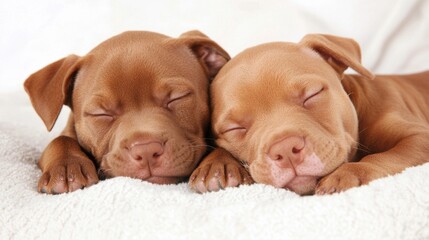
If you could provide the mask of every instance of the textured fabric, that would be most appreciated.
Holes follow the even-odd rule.
[[[30,132],[28,127],[2,123],[0,127],[0,239],[100,239],[275,239],[429,239],[429,164],[407,169],[401,174],[374,181],[368,186],[359,187],[340,194],[329,196],[313,196],[301,197],[291,192],[263,185],[244,186],[213,193],[199,194],[192,192],[185,183],[177,185],[156,185],[138,180],[122,177],[106,180],[86,189],[67,194],[55,195],[40,194],[36,191],[37,181],[41,173],[36,164],[40,151],[47,140],[46,135],[38,134],[39,129]],[[35,134],[33,138],[28,135]]]

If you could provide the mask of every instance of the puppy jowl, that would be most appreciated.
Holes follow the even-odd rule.
[[[187,178],[198,164],[206,150],[205,136],[209,121],[208,90],[209,82],[229,59],[228,54],[212,40],[198,31],[187,32],[175,39],[154,32],[134,31],[121,34],[107,40],[96,47],[84,56],[70,55],[43,68],[29,77],[25,82],[25,88],[36,111],[45,124],[48,130],[52,129],[63,105],[70,107],[72,111],[65,129],[60,136],[53,140],[43,152],[39,165],[43,173],[39,181],[38,190],[47,193],[58,193],[69,192],[97,183],[99,179],[97,172],[104,177],[126,176],[161,184],[177,183]]]

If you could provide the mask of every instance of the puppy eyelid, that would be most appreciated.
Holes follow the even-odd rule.
[[[101,118],[107,118],[114,119],[114,115],[113,114],[101,109],[95,109],[97,110],[89,111],[85,112],[84,114],[85,118],[87,116]]]
[[[229,133],[229,132],[241,130],[239,131],[246,131],[248,130],[244,127],[238,124],[232,124],[230,125],[229,125],[221,131],[221,134]]]
[[[303,104],[304,106],[307,102],[308,101],[312,99],[314,97],[318,95],[322,92],[323,92],[325,88],[323,86],[320,90],[312,92],[309,93],[311,94],[306,95],[304,101],[303,100]]]
[[[173,103],[184,98],[188,97],[192,92],[190,91],[186,91],[188,92],[181,93],[175,94],[177,93],[170,94],[169,99],[166,106],[168,108],[170,108],[172,103]]]

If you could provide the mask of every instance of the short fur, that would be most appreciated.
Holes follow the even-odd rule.
[[[187,32],[178,38],[171,38],[154,32],[135,31],[124,33],[107,40],[99,45],[83,57],[71,55],[55,62],[32,74],[25,82],[25,88],[36,111],[44,122],[48,130],[52,129],[63,105],[69,106],[72,110],[67,125],[62,134],[51,142],[42,154],[39,165],[43,173],[38,184],[39,192],[56,193],[70,192],[93,184],[98,181],[97,168],[103,177],[125,176],[142,179],[155,183],[175,183],[187,178],[198,164],[206,150],[205,139],[209,122],[208,90],[209,82],[229,59],[228,54],[212,40],[198,31]]]
[[[365,184],[375,179],[398,173],[409,167],[427,162],[429,158],[429,72],[406,75],[381,75],[375,76],[361,65],[359,45],[351,39],[327,35],[312,34],[304,37],[300,43],[268,43],[245,50],[226,64],[215,79],[211,87],[213,112],[212,116],[213,128],[221,153],[225,149],[231,153],[220,158],[210,154],[193,173],[190,184],[197,192],[214,191],[226,186],[236,186],[244,182],[238,176],[231,185],[209,184],[213,182],[226,182],[217,178],[228,178],[228,173],[219,170],[224,165],[237,165],[235,158],[240,160],[249,171],[254,181],[292,190],[300,194],[330,194]],[[354,69],[359,75],[343,74],[348,67]],[[212,167],[215,162],[217,167]]]

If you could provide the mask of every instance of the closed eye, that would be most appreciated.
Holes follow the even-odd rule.
[[[304,106],[311,100],[315,97],[319,95],[324,89],[323,86],[321,89],[313,92],[311,92],[307,95],[309,96],[306,96],[304,101],[303,104]]]
[[[221,134],[234,133],[232,132],[239,133],[244,133],[248,130],[246,128],[240,125],[236,124],[232,124],[228,126],[221,132]]]
[[[102,120],[109,120],[109,121],[114,119],[114,115],[107,112],[102,111],[98,110],[96,110],[92,112],[85,112],[85,116],[88,116],[96,118]]]
[[[173,94],[171,95],[169,100],[167,104],[167,108],[171,109],[173,105],[174,104],[187,97],[190,96],[192,92],[185,92],[187,93]]]

